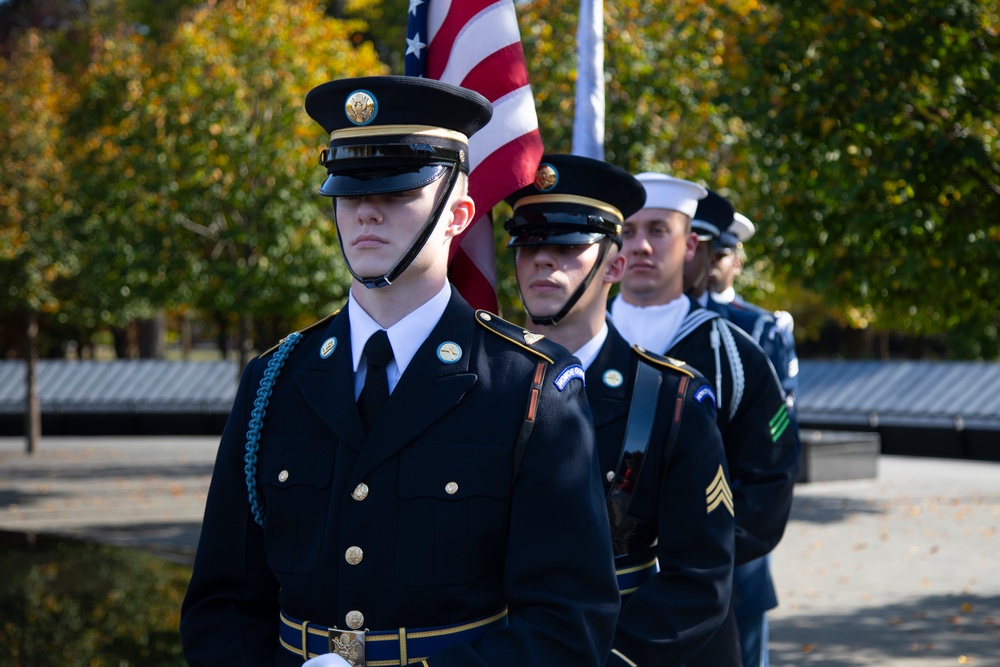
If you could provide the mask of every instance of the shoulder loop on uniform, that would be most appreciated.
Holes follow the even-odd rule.
[[[338,309],[327,316],[302,328],[294,333],[301,336],[306,332],[326,323],[341,311]],[[288,337],[280,339],[278,343],[259,355],[258,358],[262,358],[271,353],[279,349]]]
[[[535,333],[511,323],[488,311],[481,309],[476,311],[475,318],[477,322],[489,331],[511,342],[517,346],[532,353],[550,363],[554,363],[553,357],[558,356],[552,348],[554,344],[547,340],[543,335]]]
[[[691,371],[683,367],[687,365],[685,362],[669,357],[653,353],[638,345],[633,345],[633,349],[642,360],[651,365],[667,369],[687,376],[693,379],[696,376]]]

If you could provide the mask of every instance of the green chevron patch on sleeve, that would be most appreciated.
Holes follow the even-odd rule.
[[[787,406],[783,404],[769,423],[772,440],[776,444],[790,425],[790,418],[788,413]]]

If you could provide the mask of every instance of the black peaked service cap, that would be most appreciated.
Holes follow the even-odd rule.
[[[436,181],[451,168],[469,172],[468,139],[490,121],[493,111],[488,100],[476,92],[436,80],[403,76],[374,76],[331,81],[320,85],[307,94],[305,104],[306,112],[330,134],[329,148],[323,150],[319,161],[327,168],[328,176],[320,189],[320,194],[333,197],[398,192],[422,187]]]
[[[547,245],[584,245],[596,243],[607,236],[620,246],[623,221],[643,207],[646,196],[645,188],[634,176],[619,168],[597,159],[567,154],[545,154],[539,166],[534,181],[506,198],[513,209],[513,217],[504,224],[511,237],[507,247]]]
[[[696,212],[692,219],[691,227],[701,241],[710,241],[718,237],[722,230],[728,228],[733,219],[734,213],[734,208],[725,198],[710,189],[707,196],[699,201]]]

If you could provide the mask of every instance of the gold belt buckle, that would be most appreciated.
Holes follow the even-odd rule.
[[[365,667],[365,630],[342,630],[335,628],[328,628],[328,637],[329,652],[337,654],[353,666]]]

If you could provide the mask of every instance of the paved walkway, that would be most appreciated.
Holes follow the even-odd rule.
[[[772,557],[781,606],[771,614],[773,667],[944,667],[949,666],[1000,667],[1000,464],[882,456],[877,479],[799,484],[787,534]],[[187,561],[195,549],[217,438],[45,438],[34,457],[25,457],[21,438],[0,438],[0,530],[64,534],[150,550]]]
[[[34,456],[25,455],[23,438],[0,438],[0,530],[56,534],[91,539],[110,544],[142,548],[188,561],[193,560],[218,441],[217,437],[44,437]]]

